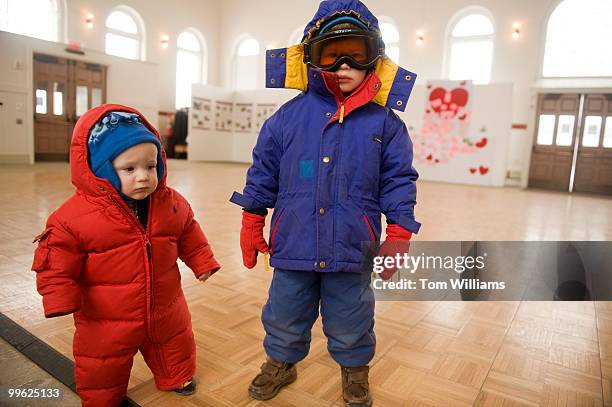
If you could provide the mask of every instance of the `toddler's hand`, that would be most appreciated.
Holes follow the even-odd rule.
[[[205,282],[211,275],[211,272],[207,272],[205,273],[199,277],[199,279],[201,282]]]

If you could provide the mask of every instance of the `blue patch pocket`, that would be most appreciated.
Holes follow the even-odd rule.
[[[313,176],[313,160],[302,160],[299,162],[300,172],[300,178],[312,178]]]

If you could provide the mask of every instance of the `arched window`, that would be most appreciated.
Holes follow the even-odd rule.
[[[543,77],[585,77],[612,76],[612,24],[612,0],[564,0],[558,4],[550,16],[547,24],[546,39],[542,73]]]
[[[202,36],[197,30],[191,28],[178,35],[177,39],[176,81],[176,108],[187,107],[191,105],[191,85],[194,83],[206,83],[205,59],[204,57],[205,53],[204,40]]]
[[[487,10],[479,7],[471,7],[458,13],[451,21],[448,32],[447,55],[446,59],[448,62],[447,77],[452,80],[471,80],[478,84],[485,84],[489,82],[491,73],[493,54],[494,37],[495,31],[492,17]]]
[[[383,40],[385,44],[385,52],[387,56],[395,62],[399,64],[400,50],[399,46],[400,38],[399,32],[394,23],[390,18],[384,17],[379,18],[379,25]]]
[[[0,30],[6,31],[51,41],[56,41],[60,40],[59,26],[60,16],[60,7],[57,0],[0,0]]]
[[[144,50],[144,25],[142,20],[136,11],[126,6],[118,6],[108,16],[105,23],[106,27],[105,50],[107,54],[118,56],[130,59],[145,59]]]
[[[238,44],[236,48],[235,57],[233,85],[236,90],[246,90],[255,89],[259,82],[258,78],[260,61],[260,46],[258,41],[251,37],[244,37]]]

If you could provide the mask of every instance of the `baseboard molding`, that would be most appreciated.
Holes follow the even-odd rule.
[[[28,164],[30,163],[30,159],[29,155],[10,155],[0,154],[0,164]]]

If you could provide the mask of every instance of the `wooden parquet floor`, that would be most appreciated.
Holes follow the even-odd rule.
[[[376,406],[612,406],[612,302],[377,302],[376,309],[377,354],[371,365],[370,379]],[[197,281],[182,263],[183,286],[192,315],[197,346],[199,391],[188,399],[156,390],[151,374],[139,354],[135,359],[128,395],[143,406],[342,406],[340,371],[328,353],[319,321],[315,324],[310,355],[298,365],[299,378],[273,400],[263,403],[248,398],[247,387],[265,357],[262,346],[261,308],[266,299],[271,275],[260,264],[251,272],[242,267],[239,249],[240,209],[227,202],[232,191],[242,189],[247,166],[236,164],[169,162],[169,184],[188,197],[224,269],[204,284]],[[506,188],[484,188],[420,182],[417,215],[424,226],[418,240],[612,240],[612,199]],[[72,358],[73,317],[45,319],[30,268],[34,246],[31,239],[42,230],[45,219],[72,191],[67,164],[39,164],[32,166],[0,165],[0,311],[64,354]]]

